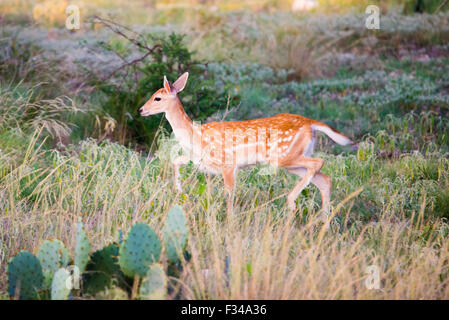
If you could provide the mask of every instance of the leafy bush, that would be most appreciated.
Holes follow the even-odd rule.
[[[435,13],[439,11],[445,11],[449,9],[449,4],[447,1],[437,0],[406,0],[404,6],[404,13],[417,13],[415,12],[422,13]]]
[[[138,110],[151,96],[154,92],[163,87],[163,76],[166,75],[170,82],[176,79],[181,73],[188,71],[190,75],[190,80],[181,98],[187,114],[196,121],[201,121],[227,106],[229,97],[224,87],[218,88],[214,85],[215,81],[213,74],[208,74],[206,65],[193,60],[192,52],[188,50],[184,41],[185,36],[173,33],[166,37],[158,38],[149,34],[140,34],[136,44],[136,39],[127,38],[131,43],[137,45],[139,51],[144,52],[142,56],[118,68],[117,73],[123,68],[126,72],[119,82],[112,80],[104,82],[98,78],[96,84],[106,96],[106,100],[103,105],[104,110],[117,120],[119,129],[116,133],[116,138],[121,142],[133,142],[151,144],[161,123],[162,115],[145,118],[139,116]],[[103,44],[104,49],[114,51],[119,50],[108,45]],[[234,96],[232,100],[234,104],[239,101],[239,96]],[[133,56],[132,50],[119,49]],[[169,125],[165,124],[165,129],[170,130]],[[153,43],[151,47],[145,43]]]

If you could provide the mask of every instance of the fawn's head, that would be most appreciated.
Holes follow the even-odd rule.
[[[171,85],[164,75],[163,87],[155,92],[147,102],[140,109],[140,114],[143,116],[147,116],[169,111],[171,107],[172,108],[178,105],[177,93],[183,90],[186,84],[188,76],[188,72],[186,72],[182,75]]]

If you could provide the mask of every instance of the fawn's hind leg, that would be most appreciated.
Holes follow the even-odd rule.
[[[329,205],[330,201],[331,189],[332,182],[330,177],[318,171],[311,179],[311,183],[315,185],[320,191],[322,202],[322,207],[323,211],[327,216],[329,213]],[[288,171],[297,175],[300,177],[304,177],[307,170],[304,168],[287,168]]]
[[[299,159],[291,160],[287,163],[283,163],[282,167],[289,169],[305,168],[306,171],[302,179],[293,189],[290,193],[287,198],[289,209],[293,211],[297,208],[295,203],[296,199],[303,189],[311,182],[313,178],[320,170],[324,164],[324,160],[319,158],[313,158],[301,156]]]

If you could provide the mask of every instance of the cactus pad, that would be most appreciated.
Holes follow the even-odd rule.
[[[57,270],[54,275],[51,286],[51,299],[54,300],[67,300],[71,290],[71,287],[69,282],[70,274],[68,271],[63,268],[62,268],[58,270]]]
[[[69,252],[61,241],[54,239],[56,240],[45,240],[40,247],[37,253],[37,257],[39,260],[43,270],[45,286],[50,287],[53,278],[53,274],[61,267],[65,267],[69,264],[70,258]]]
[[[81,217],[79,217],[77,229],[76,243],[74,259],[74,263],[79,269],[79,273],[84,273],[86,265],[87,265],[89,258],[90,245],[89,240],[85,231],[82,224]]]
[[[148,266],[154,262],[159,261],[161,249],[161,244],[159,239],[155,232],[145,223],[136,223],[131,229],[125,242],[120,246],[119,264],[125,275],[129,277],[133,277],[137,274],[144,277],[148,270]]]
[[[188,232],[186,218],[183,210],[180,206],[176,205],[168,212],[164,227],[163,228],[163,239],[165,251],[167,255],[168,260],[173,263],[177,261],[184,250],[186,245]]]
[[[29,251],[23,250],[10,260],[8,267],[9,292],[10,296],[16,296],[16,290],[18,290],[20,299],[32,299],[36,297],[38,292],[42,287],[44,278],[43,277],[42,268],[38,259],[31,253]]]
[[[163,269],[160,264],[153,264],[149,269],[146,275],[141,284],[139,294],[141,299],[150,300],[160,300],[165,299],[167,290],[167,278]]]
[[[118,260],[119,248],[117,244],[111,244],[106,247],[93,253],[91,257],[91,262],[87,265],[85,274],[83,278],[84,282],[83,287],[84,291],[90,294],[95,294],[106,289],[110,289],[114,278],[119,281],[119,285],[123,284],[123,275],[118,264]]]

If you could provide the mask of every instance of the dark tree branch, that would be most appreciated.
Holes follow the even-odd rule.
[[[132,67],[141,62],[151,55],[157,50],[162,48],[161,44],[156,44],[152,46],[148,45],[142,35],[134,31],[129,28],[109,19],[104,18],[97,16],[93,16],[92,22],[99,23],[103,25],[114,33],[120,36],[139,48],[144,51],[146,51],[146,53],[139,57],[130,61],[126,61],[126,59],[116,52],[112,50],[124,63],[115,69],[110,73],[106,76],[102,78],[102,81],[106,81],[115,75],[116,73],[125,68]],[[121,30],[126,30],[132,33],[138,37],[131,37],[126,34]]]

